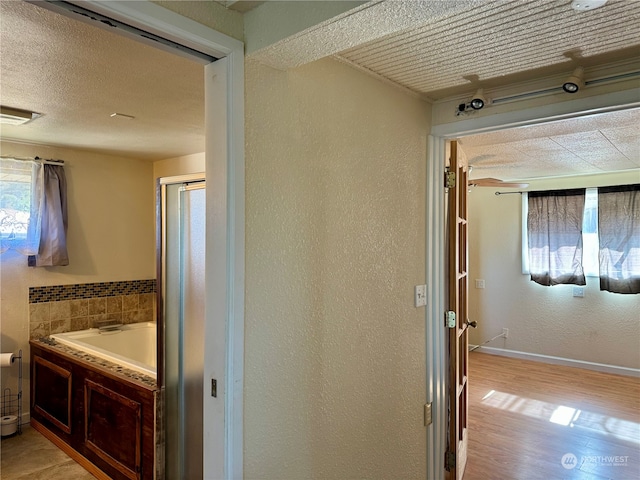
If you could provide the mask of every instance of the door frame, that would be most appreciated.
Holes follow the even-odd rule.
[[[214,378],[218,379],[218,398],[212,398],[205,387],[204,397],[204,479],[213,478],[214,462],[223,458],[224,479],[243,479],[244,303],[245,202],[244,191],[244,43],[146,0],[133,2],[115,2],[107,0],[70,1],[89,10],[221,59],[205,67],[205,110],[206,136],[205,159],[207,188],[206,209],[207,254],[205,267],[207,299],[206,303],[205,364],[205,379]],[[222,350],[223,355],[216,355],[214,346]]]
[[[427,402],[432,404],[432,424],[427,427],[427,479],[442,478],[445,472],[444,463],[446,448],[448,410],[447,383],[447,334],[444,322],[444,313],[447,309],[446,298],[446,219],[445,215],[446,199],[444,182],[445,168],[446,142],[464,136],[490,132],[607,112],[640,107],[640,88],[629,89],[529,108],[516,109],[512,111],[446,123],[436,124],[437,118],[433,118],[431,131],[428,137],[427,159],[426,218],[426,260],[427,306],[425,313],[426,331]]]

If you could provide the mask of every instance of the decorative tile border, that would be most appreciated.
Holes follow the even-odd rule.
[[[104,369],[114,374],[121,375],[128,379],[134,380],[143,384],[153,391],[157,391],[157,382],[155,378],[140,372],[126,368],[120,365],[84,352],[81,350],[62,344],[51,339],[32,339],[38,342],[41,348],[55,350],[79,359]]]
[[[148,280],[141,280],[108,282],[50,286],[32,287],[29,288],[29,304],[61,301],[66,300],[75,300],[104,297],[109,297],[138,294],[156,293],[156,279],[150,279]]]

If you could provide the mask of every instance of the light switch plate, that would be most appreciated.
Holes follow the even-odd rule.
[[[483,279],[476,279],[475,282],[475,288],[478,289],[484,289],[485,287],[485,280]]]
[[[415,307],[427,306],[426,305],[426,285],[419,285],[415,286]]]

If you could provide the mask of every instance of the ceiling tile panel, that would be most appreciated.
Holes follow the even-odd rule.
[[[585,162],[598,168],[604,172],[637,168],[637,165],[630,161],[624,156],[619,154],[609,156],[596,153],[592,155],[582,157]]]
[[[605,154],[609,155],[618,153],[615,147],[600,131],[596,130],[597,131],[582,132],[566,135],[560,135],[552,137],[555,142],[567,149],[567,150],[580,156],[587,155],[597,152],[600,154]]]
[[[570,2],[566,0],[521,1],[517,0],[488,2],[470,7],[462,13],[428,22],[419,27],[387,36],[375,41],[340,53],[339,57],[431,98],[438,98],[438,91],[468,85],[470,81],[476,82],[556,65],[559,72],[566,68],[571,56],[586,58],[640,46],[640,1],[611,0],[602,8],[586,12],[577,12],[570,8]]]
[[[546,124],[523,127],[461,138],[460,145],[469,160],[469,164],[473,167],[472,178],[493,177],[505,180],[523,180],[529,178],[583,174],[632,169],[640,167],[640,136],[635,126],[640,118],[640,109],[629,109],[558,121]]]

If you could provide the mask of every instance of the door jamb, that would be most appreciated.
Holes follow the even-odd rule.
[[[444,471],[444,453],[446,449],[447,409],[447,353],[444,341],[445,336],[444,319],[446,290],[445,237],[446,228],[445,207],[446,203],[444,183],[446,141],[468,135],[491,132],[515,127],[539,124],[564,119],[640,107],[640,87],[530,108],[438,125],[432,120],[433,125],[428,139],[427,160],[426,233],[426,268],[428,285],[426,319],[427,401],[432,403],[432,424],[427,427],[427,479],[441,478]]]
[[[206,229],[208,238],[205,274],[212,281],[207,281],[206,321],[209,326],[217,319],[224,318],[224,365],[208,365],[219,380],[218,395],[224,398],[224,479],[243,478],[244,300],[245,203],[244,192],[244,43],[146,0],[133,2],[115,2],[107,0],[86,0],[81,2],[73,1],[88,9],[211,55],[220,59],[209,66],[215,65],[213,87],[205,94],[205,114],[207,118],[205,155],[207,190],[206,210],[208,220]],[[214,409],[211,402],[217,401],[205,394],[205,420],[204,451],[209,451],[215,447],[215,439],[208,430],[207,412]],[[207,478],[207,457],[205,453],[205,478]]]

